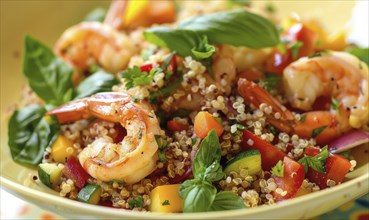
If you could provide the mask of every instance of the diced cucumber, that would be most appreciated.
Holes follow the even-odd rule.
[[[240,153],[226,164],[224,171],[228,174],[232,171],[238,172],[238,173],[243,169],[247,170],[249,175],[255,175],[259,173],[261,169],[261,156],[259,151],[254,149],[250,150],[247,150]]]
[[[88,184],[83,188],[81,189],[77,196],[77,200],[87,203],[92,204],[96,204],[99,202],[101,193],[102,191],[101,187],[97,185]]]
[[[42,183],[51,188],[55,188],[56,186],[60,184],[61,180],[62,170],[63,169],[62,166],[58,166],[57,164],[53,163],[44,163],[38,165],[38,175]]]

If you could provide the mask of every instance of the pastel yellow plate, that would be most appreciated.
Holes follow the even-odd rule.
[[[329,211],[368,192],[369,186],[369,145],[363,146],[355,149],[353,153],[358,162],[356,170],[348,175],[346,182],[336,187],[300,197],[272,206],[264,206],[252,209],[194,214],[175,214],[161,215],[157,213],[141,213],[90,205],[59,197],[57,193],[47,188],[38,181],[27,181],[30,174],[35,175],[37,170],[22,166],[13,162],[7,145],[7,122],[8,118],[7,109],[19,100],[21,88],[26,82],[21,72],[22,58],[23,36],[29,34],[51,46],[66,28],[79,22],[86,14],[90,10],[98,6],[108,6],[109,2],[105,1],[100,2],[94,1],[61,1],[49,2],[23,1],[1,1],[1,135],[1,174],[0,183],[3,188],[13,194],[30,202],[63,216],[74,219],[84,218],[95,219],[107,218],[166,219],[233,219],[238,218],[261,219],[295,219],[310,218]],[[368,13],[368,2],[362,1],[359,6],[355,8],[355,13],[351,13],[356,3],[352,1],[308,1],[304,2],[298,1],[275,1],[274,4],[283,17],[293,12],[297,12],[303,17],[317,17],[331,31],[336,31],[343,28],[352,31],[352,39],[359,43],[368,44]],[[354,18],[350,24],[348,22],[353,14]],[[257,1],[260,6],[265,3]]]

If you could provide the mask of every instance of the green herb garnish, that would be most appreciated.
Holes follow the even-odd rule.
[[[224,177],[224,173],[220,164],[221,152],[219,140],[215,131],[213,128],[203,140],[199,146],[199,150],[193,161],[192,168],[195,179],[187,180],[181,184],[179,191],[180,196],[183,198],[183,212],[200,212],[212,210],[224,210],[246,208],[241,198],[232,192],[221,192],[217,193],[217,189],[211,184],[213,181],[217,181]]]
[[[282,161],[280,159],[277,164],[272,168],[271,173],[279,177],[283,177],[284,175],[284,166]]]
[[[139,208],[143,207],[144,203],[144,199],[140,196],[138,197],[136,197],[132,199],[129,201],[128,202],[130,208]]]
[[[304,165],[304,170],[306,174],[308,172],[308,168],[310,167],[315,170],[321,173],[324,173],[325,171],[325,167],[324,169],[326,159],[329,157],[329,153],[327,149],[327,146],[323,147],[320,153],[315,156],[306,156],[306,155],[298,161],[300,164]]]

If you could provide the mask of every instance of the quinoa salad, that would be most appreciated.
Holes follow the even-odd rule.
[[[84,20],[64,31],[51,49],[33,37],[25,35],[23,71],[28,83],[23,92],[23,98],[9,119],[9,146],[13,160],[21,164],[37,167],[38,175],[29,178],[58,192],[60,196],[86,203],[129,210],[169,213],[203,212],[250,208],[277,203],[338,185],[345,181],[345,176],[355,168],[356,162],[350,153],[351,148],[369,142],[368,49],[347,43],[345,32],[331,34],[317,20],[301,18],[295,15],[281,19],[274,14],[276,10],[270,2],[259,8],[250,1],[112,1],[108,10],[98,9],[91,12]]]

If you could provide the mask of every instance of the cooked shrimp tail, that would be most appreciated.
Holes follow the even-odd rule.
[[[127,134],[120,144],[115,144],[110,137],[105,136],[96,140],[83,149],[79,156],[79,160],[83,168],[92,176],[97,179],[104,181],[119,180],[128,183],[134,183],[141,180],[152,172],[156,168],[157,154],[158,146],[155,139],[155,135],[160,135],[163,133],[160,127],[157,119],[150,105],[144,101],[138,103],[134,103],[129,95],[123,93],[108,92],[104,93],[99,93],[90,97],[68,103],[60,107],[47,112],[48,115],[56,115],[60,123],[65,123],[93,116],[105,120],[113,122],[118,122],[127,129]]]

